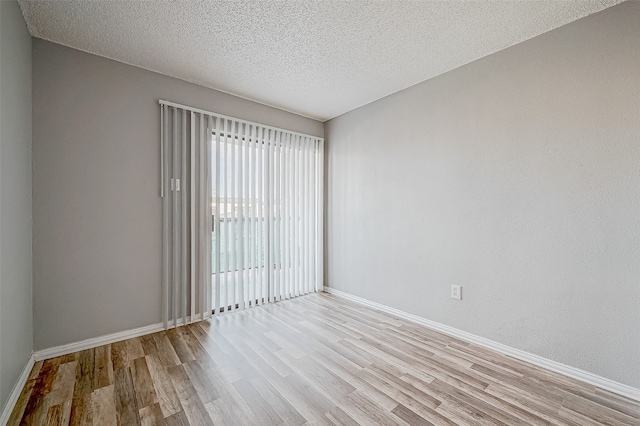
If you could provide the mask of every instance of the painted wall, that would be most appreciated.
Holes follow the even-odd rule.
[[[628,2],[575,22],[355,110],[326,123],[328,187],[326,229],[327,286],[331,287],[636,387],[640,387],[640,71],[640,2]],[[463,301],[450,300],[451,284],[463,285]]]
[[[319,122],[179,80],[34,38],[33,45],[33,112],[34,272],[35,350],[43,349],[119,331],[161,322],[161,199],[159,195],[160,170],[159,165],[160,111],[158,100],[163,99],[236,117],[323,137],[323,124]]]
[[[17,1],[0,1],[0,411],[28,361],[33,345],[32,296],[32,251],[31,131],[31,39]]]

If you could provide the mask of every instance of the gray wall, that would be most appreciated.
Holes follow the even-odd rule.
[[[158,100],[163,99],[232,116],[323,137],[323,124],[319,122],[179,80],[34,38],[33,45],[33,110],[34,274],[35,350],[161,322],[161,212],[159,154],[160,111]]]
[[[570,24],[360,108],[326,123],[328,184],[327,227],[327,286],[408,312],[639,388],[640,383],[640,2],[628,2]],[[463,285],[463,301],[449,299],[450,284]]]
[[[31,170],[31,40],[19,7],[15,1],[0,1],[0,412],[28,360],[33,348],[31,227],[32,221]]]

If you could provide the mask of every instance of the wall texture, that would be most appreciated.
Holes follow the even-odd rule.
[[[32,353],[33,344],[32,295],[32,232],[31,151],[31,40],[19,7],[16,1],[0,1],[0,412]]]
[[[640,45],[640,2],[628,2],[570,24],[360,108],[326,123],[328,186],[326,244],[328,286],[630,385],[640,387]],[[463,301],[449,299],[450,284],[463,285]]]
[[[161,322],[161,199],[159,195],[160,170],[159,165],[160,111],[158,100],[163,99],[232,116],[319,136],[323,136],[323,124],[319,122],[172,78],[34,38],[33,45],[33,112],[34,272],[35,350]]]

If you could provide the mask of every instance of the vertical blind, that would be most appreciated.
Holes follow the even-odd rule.
[[[202,320],[216,314],[242,309],[323,290],[323,139],[233,118],[160,100],[161,110],[161,193],[163,201],[163,320],[165,328]]]

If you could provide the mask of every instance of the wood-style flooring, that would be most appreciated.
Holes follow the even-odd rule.
[[[402,319],[325,294],[312,295],[222,315],[205,322],[115,343],[36,363],[9,421],[9,425],[209,425],[213,424],[238,425],[301,425],[305,424],[368,425],[544,425],[640,425],[640,403],[456,339]]]

